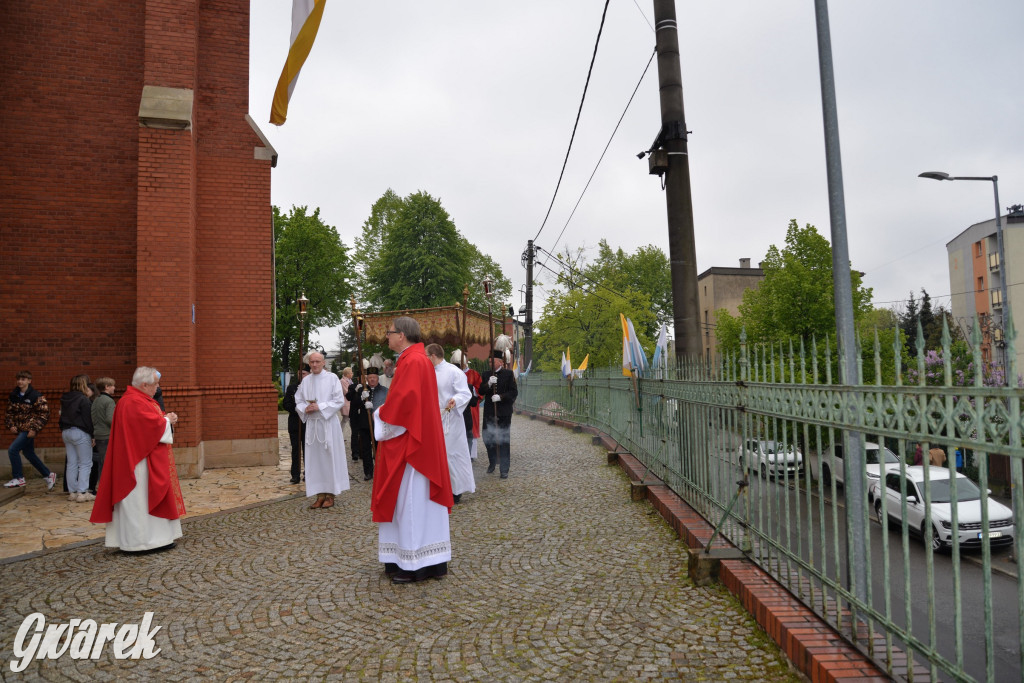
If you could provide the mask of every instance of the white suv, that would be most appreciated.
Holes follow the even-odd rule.
[[[989,522],[986,530],[982,525],[980,490],[972,481],[962,474],[956,473],[956,487],[958,535],[961,547],[980,547],[986,534],[993,545],[1014,543],[1014,519],[1010,509],[990,497],[987,502]],[[949,547],[953,538],[950,470],[944,467],[931,466],[928,473],[931,498],[932,548],[938,552]],[[906,467],[907,526],[915,533],[920,533],[926,543],[928,538],[923,491],[925,474],[923,466]],[[901,475],[897,472],[888,472],[885,477],[884,496],[879,494],[880,482],[874,482],[874,506],[879,522],[885,527],[888,520],[902,522],[901,489]]]

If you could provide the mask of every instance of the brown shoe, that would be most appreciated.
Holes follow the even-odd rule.
[[[326,498],[325,494],[318,494],[316,499],[309,507],[309,509],[317,509],[322,507],[324,503]]]
[[[324,500],[320,507],[323,509],[327,509],[334,506],[334,495],[327,495]]]

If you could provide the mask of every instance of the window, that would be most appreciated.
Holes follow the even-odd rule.
[[[991,270],[995,270],[999,268],[999,256],[998,252],[991,252],[988,257],[989,267]]]
[[[977,286],[976,291],[981,292],[979,291],[984,291],[985,287],[984,286],[984,278],[982,277],[978,277],[977,280]]]
[[[991,299],[993,307],[998,307],[1002,305],[1002,297],[1000,289],[993,289],[991,292]]]
[[[975,250],[975,255],[976,257],[980,257],[983,255],[982,244],[980,241],[974,244]]]

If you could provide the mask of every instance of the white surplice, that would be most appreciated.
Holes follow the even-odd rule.
[[[443,361],[434,366],[438,390],[439,405],[441,412],[453,496],[475,491],[475,481],[466,433],[463,413],[472,397],[465,374],[456,365]],[[451,399],[455,399],[455,406],[449,411],[444,410]]]
[[[451,560],[451,546],[448,508],[430,500],[430,480],[407,464],[403,474],[392,522],[378,522],[379,562],[396,564],[401,570],[412,571]]]
[[[134,469],[136,485],[124,499],[114,505],[111,521],[106,524],[105,546],[133,552],[154,549],[169,545],[182,536],[181,519],[170,520],[149,514],[148,495],[148,471],[149,459],[140,460]],[[173,444],[172,430],[168,420],[161,443]]]
[[[339,378],[329,371],[307,375],[302,381],[295,395],[297,413],[306,426],[305,453],[305,480],[307,497],[323,493],[336,495],[350,487],[344,438],[339,413],[346,402]],[[305,408],[315,401],[320,410],[308,413]]]

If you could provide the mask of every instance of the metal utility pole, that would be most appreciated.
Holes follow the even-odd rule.
[[[847,385],[857,384],[857,368],[852,296],[851,269],[848,246],[835,88],[827,0],[815,0],[815,9],[823,114],[832,247],[834,302],[837,331],[838,350],[840,354],[840,383]],[[844,465],[848,551],[848,574],[851,593],[862,602],[867,603],[868,590],[866,569],[867,543],[864,516],[867,507],[864,474],[866,465],[862,447],[863,435],[858,432],[845,432],[845,452]]]
[[[652,147],[650,161],[651,173],[663,174],[666,195],[672,287],[674,324],[676,337],[676,354],[678,358],[691,358],[702,354],[699,319],[699,307],[694,226],[681,77],[678,36],[674,0],[654,0],[654,11],[662,125],[660,134]]]
[[[525,317],[523,327],[524,331],[523,368],[530,367],[532,360],[532,334],[533,312],[533,273],[535,253],[533,240],[529,240],[522,258],[525,260],[526,272]]]

